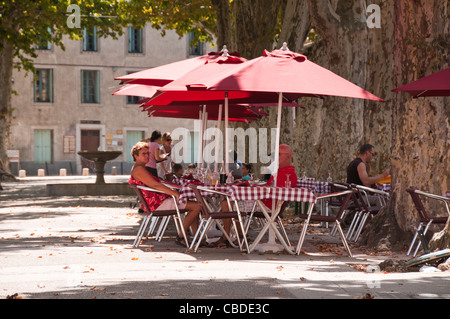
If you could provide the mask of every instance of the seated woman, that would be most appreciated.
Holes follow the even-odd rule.
[[[180,194],[176,191],[164,185],[145,168],[145,166],[149,159],[149,148],[147,143],[143,142],[139,142],[131,149],[131,154],[135,163],[132,169],[129,184],[133,184],[145,186],[164,192],[165,194],[147,191],[143,190],[143,194],[148,206],[152,210],[175,210],[175,204],[171,196],[172,195],[178,199]],[[179,208],[187,210],[187,214],[182,225],[186,234],[191,226],[194,233],[198,230],[199,221],[200,205],[193,201],[189,201],[186,203],[178,204]],[[186,247],[186,244],[182,233],[178,233],[176,243]]]

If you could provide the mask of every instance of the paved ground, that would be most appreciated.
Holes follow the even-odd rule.
[[[94,182],[95,177],[37,178],[30,177],[16,182],[4,182],[0,197],[0,300],[12,296],[25,299],[70,299],[77,298],[122,299],[126,298],[181,299],[315,299],[362,299],[366,298],[383,299],[450,298],[450,272],[424,272],[390,273],[379,271],[379,263],[387,259],[400,260],[411,258],[399,253],[375,253],[353,246],[354,258],[348,257],[338,239],[330,236],[324,229],[318,227],[308,235],[303,249],[306,253],[298,256],[264,253],[241,254],[237,249],[205,248],[196,253],[189,252],[174,243],[174,231],[170,228],[162,242],[147,240],[137,249],[131,247],[140,219],[135,209],[130,208],[130,203],[135,203],[135,198],[129,196],[85,197],[45,197],[45,184],[53,183]],[[300,232],[295,224],[288,227],[293,242],[297,241]],[[106,182],[126,181],[126,176],[106,176]]]

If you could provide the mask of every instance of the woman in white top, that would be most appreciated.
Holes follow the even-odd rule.
[[[166,159],[164,161],[157,163],[157,169],[158,177],[161,179],[165,179],[165,175],[171,173],[172,171],[173,156],[172,151],[173,148],[171,136],[170,132],[167,132],[162,135],[162,144],[160,148],[161,152],[161,157],[165,157]]]
[[[149,150],[149,160],[147,164],[146,163],[146,168],[153,176],[158,177],[157,168],[157,163],[163,160],[164,160],[164,158],[161,154],[160,144],[162,143],[161,138],[161,132],[157,130],[156,130],[152,132],[152,135],[148,144]]]

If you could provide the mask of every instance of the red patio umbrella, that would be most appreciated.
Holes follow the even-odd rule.
[[[116,80],[120,80],[122,84],[143,84],[157,86],[163,86],[180,77],[208,61],[214,60],[220,56],[223,52],[211,52],[202,56],[182,60],[137,72],[115,78]]]
[[[158,93],[144,104],[149,105],[188,104],[216,105],[223,102],[225,110],[225,131],[227,134],[228,122],[228,100],[235,104],[245,103],[252,104],[256,103],[261,104],[271,103],[275,105],[279,103],[279,98],[277,92],[255,92],[238,90],[222,91],[214,91],[206,90],[204,86],[196,84],[207,80],[211,77],[225,77],[233,73],[247,63],[248,61],[237,59],[229,56],[225,56],[219,59],[212,60],[186,74],[178,79],[160,88]],[[291,101],[298,99],[301,95],[295,93],[293,94],[286,94],[281,101],[284,105],[295,106],[301,106]],[[225,147],[228,151],[228,139],[226,136],[225,141]],[[225,168],[228,169],[228,164]]]
[[[285,94],[299,94],[303,96],[321,97],[326,96],[336,96],[367,99],[379,101],[383,100],[332,72],[308,60],[306,56],[300,55],[285,48],[269,52],[265,50],[262,56],[251,60],[241,65],[226,77],[221,74],[217,76],[212,75],[203,79],[199,79],[191,85],[197,89],[202,88],[209,90],[222,91],[265,92],[273,92],[278,93],[279,102],[278,106],[277,129],[275,157],[274,179],[276,183],[279,158],[278,154],[280,135],[282,101]],[[274,242],[273,235],[269,237],[269,242]]]
[[[141,84],[126,84],[121,87],[121,88],[111,94],[116,95],[136,96],[140,97],[150,97],[155,95],[160,87],[158,86],[149,85]]]
[[[404,91],[410,93],[413,98],[432,96],[450,96],[450,67],[443,70],[424,77],[422,78],[399,87],[392,90],[392,92]]]
[[[255,102],[259,99],[278,103],[277,142],[278,149],[281,114],[281,107],[285,99],[291,100],[304,96],[318,97],[329,96],[338,96],[383,101],[383,100],[332,72],[310,61],[304,56],[288,50],[275,50],[271,52],[265,50],[264,55],[223,71],[212,63],[208,63],[190,72],[160,89],[163,93],[152,98],[149,103],[163,103],[164,99],[181,101],[183,99],[175,95],[183,96],[183,90],[190,93],[184,93],[186,98],[199,99],[203,97],[206,101],[217,99],[226,94],[235,102],[248,100]],[[278,152],[275,152],[275,162],[278,163]]]
[[[143,111],[147,111],[149,117],[163,117],[174,118],[197,119],[199,118],[199,112],[202,111],[202,106],[195,107],[191,105],[171,104],[169,105],[157,105],[143,106]],[[229,116],[227,120],[237,122],[251,122],[264,116],[269,115],[257,107],[253,107],[249,105],[229,104]],[[207,113],[207,120],[224,120],[224,115],[218,104],[213,106],[209,105],[206,107]]]

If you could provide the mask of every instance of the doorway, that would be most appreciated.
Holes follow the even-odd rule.
[[[81,150],[84,151],[91,151],[98,150],[100,145],[100,130],[93,130],[87,129],[85,130],[81,130]],[[95,170],[94,163],[83,158],[81,158],[81,167],[84,168],[89,168],[90,172],[95,172]]]

